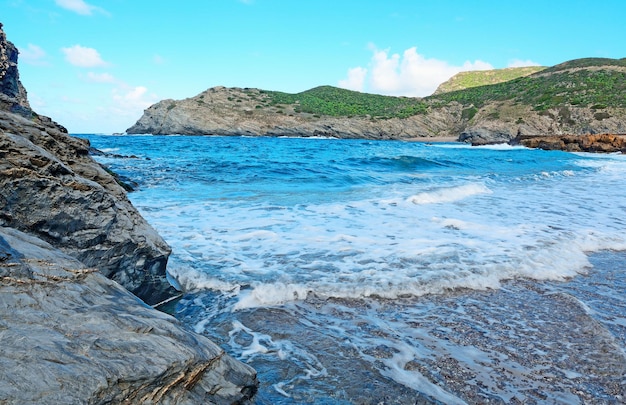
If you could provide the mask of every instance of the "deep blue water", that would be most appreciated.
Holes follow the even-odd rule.
[[[123,157],[101,156],[96,159],[139,184],[129,198],[174,249],[168,271],[188,293],[178,307],[178,317],[191,328],[214,339],[235,356],[257,368],[262,385],[257,400],[261,403],[412,403],[418,400],[448,403],[479,403],[486,399],[498,403],[619,403],[626,370],[623,257],[616,253],[594,264],[594,252],[626,250],[626,157],[533,150],[505,146],[474,148],[459,144],[435,144],[383,141],[280,138],[85,135],[94,147]],[[585,339],[577,335],[581,324],[596,332]],[[595,307],[598,292],[613,305]],[[596,355],[607,347],[615,364]],[[614,282],[604,285],[609,271]]]

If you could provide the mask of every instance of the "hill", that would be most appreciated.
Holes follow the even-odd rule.
[[[447,81],[441,84],[436,90],[433,95],[476,87],[501,83],[510,81],[515,79],[533,74],[545,69],[545,67],[537,66],[523,67],[499,69],[482,71],[476,71],[460,72]]]
[[[626,133],[626,59],[587,58],[574,60],[528,74],[529,70],[498,71],[494,73],[482,72],[482,82],[504,80],[509,74],[514,79],[493,84],[481,85],[435,94],[426,98],[394,97],[363,93],[327,86],[318,87],[299,93],[292,94],[267,90],[214,87],[194,97],[182,100],[164,100],[148,108],[139,120],[127,133],[243,135],[260,136],[325,136],[345,138],[400,139],[451,137],[474,143],[509,141],[518,135],[545,135],[601,133]],[[476,79],[461,85],[466,86],[480,82]]]

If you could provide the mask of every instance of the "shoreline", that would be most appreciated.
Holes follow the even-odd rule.
[[[427,143],[461,143],[458,137],[449,136],[441,137],[421,137],[403,138],[399,140],[410,142]]]

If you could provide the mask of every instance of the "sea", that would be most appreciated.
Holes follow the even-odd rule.
[[[626,155],[574,153],[538,150],[502,145],[472,147],[467,144],[333,139],[196,136],[108,135],[80,134],[104,153],[94,158],[136,185],[128,198],[174,250],[167,267],[171,282],[185,293],[171,311],[187,328],[211,338],[231,355],[257,369],[260,386],[254,401],[263,404],[626,404]]]

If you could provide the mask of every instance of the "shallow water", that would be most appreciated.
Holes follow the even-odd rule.
[[[97,159],[139,183],[140,189],[129,197],[174,249],[169,268],[173,278],[189,291],[179,305],[177,316],[189,327],[218,341],[227,351],[258,369],[261,385],[257,403],[597,403],[619,403],[625,400],[626,346],[625,262],[626,236],[626,157],[619,155],[589,155],[506,147],[472,148],[463,145],[307,139],[232,138],[214,137],[90,136],[93,146],[123,155],[139,155],[139,159],[103,157]]]

